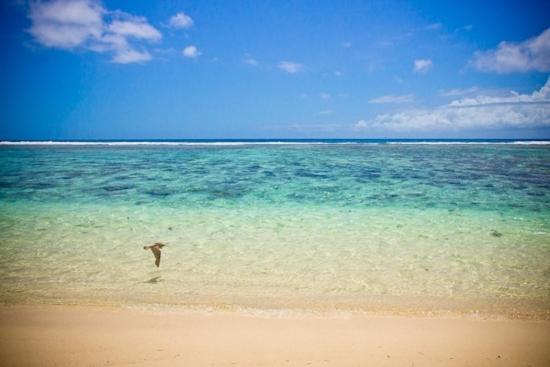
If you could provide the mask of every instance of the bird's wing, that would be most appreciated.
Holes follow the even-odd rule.
[[[161,255],[161,252],[159,248],[157,247],[151,247],[151,249],[154,255],[156,260],[155,259],[155,264],[158,268],[160,264]]]

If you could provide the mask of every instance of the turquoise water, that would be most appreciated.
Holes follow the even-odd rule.
[[[272,309],[355,310],[371,312],[474,312],[548,318],[550,311],[550,145],[471,144],[204,144],[160,145],[5,145],[0,148],[0,301],[6,303],[56,303],[144,305],[159,304],[195,307]],[[156,241],[167,242],[159,270],[155,267],[152,254],[141,247]]]

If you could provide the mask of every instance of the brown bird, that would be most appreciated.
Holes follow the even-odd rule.
[[[148,246],[144,246],[144,250],[151,250],[155,257],[155,264],[158,268],[160,264],[161,254],[161,250],[165,245],[165,244],[158,242],[152,245]]]

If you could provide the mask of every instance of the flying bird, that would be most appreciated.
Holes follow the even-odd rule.
[[[159,268],[161,256],[161,250],[165,245],[165,244],[158,242],[152,245],[148,246],[144,246],[144,250],[151,250],[154,255],[155,259],[155,265]]]

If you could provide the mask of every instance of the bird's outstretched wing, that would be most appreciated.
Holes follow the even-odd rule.
[[[151,249],[155,257],[155,264],[158,268],[160,264],[161,254],[161,250],[156,246],[152,246]]]

